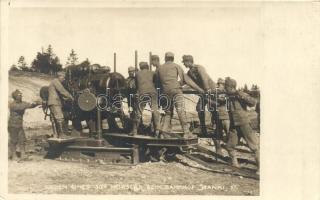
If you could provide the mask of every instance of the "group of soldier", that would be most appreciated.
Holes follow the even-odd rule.
[[[221,155],[222,151],[221,144],[224,132],[225,136],[226,148],[231,158],[231,164],[236,167],[239,167],[235,148],[242,136],[249,147],[255,154],[256,161],[259,167],[259,139],[250,126],[248,117],[245,111],[245,106],[255,106],[256,100],[246,93],[236,89],[237,85],[236,81],[228,76],[226,79],[219,78],[216,84],[210,77],[203,66],[194,63],[193,56],[189,55],[185,55],[181,58],[183,64],[189,71],[185,74],[181,66],[174,62],[174,54],[168,51],[165,55],[165,63],[160,65],[160,59],[158,55],[151,55],[151,66],[146,62],[139,62],[140,71],[138,71],[133,67],[128,68],[129,77],[127,79],[128,86],[131,92],[137,94],[128,104],[134,108],[131,117],[134,122],[133,128],[129,135],[136,135],[139,125],[142,121],[142,113],[146,105],[149,104],[152,112],[152,122],[154,126],[154,136],[162,138],[178,136],[170,132],[170,125],[173,114],[173,110],[175,107],[183,133],[183,138],[187,139],[195,137],[189,130],[184,104],[184,99],[182,86],[186,84],[201,94],[196,106],[200,124],[201,134],[207,135],[205,115],[205,107],[210,106],[214,108],[208,110],[211,114],[211,118],[216,127],[216,136],[213,141],[215,145],[216,153]],[[159,108],[161,106],[165,113],[160,126]],[[165,101],[159,97],[159,91],[160,89],[160,94],[166,96]],[[153,71],[148,70],[153,66],[157,69]]]
[[[140,70],[136,70],[133,66],[128,68],[129,77],[127,78],[128,98],[129,105],[133,111],[130,114],[133,124],[132,129],[129,134],[134,136],[138,134],[138,129],[142,121],[143,111],[148,103],[152,113],[152,120],[154,131],[154,136],[159,138],[180,137],[176,134],[173,134],[170,129],[171,120],[173,116],[174,107],[178,116],[183,133],[182,138],[186,139],[195,138],[190,130],[186,115],[182,85],[188,85],[199,93],[200,97],[196,107],[199,118],[201,133],[207,135],[205,115],[205,106],[212,106],[216,109],[210,110],[212,120],[216,126],[216,136],[214,139],[215,148],[217,154],[221,154],[221,141],[223,137],[223,132],[226,136],[226,148],[231,158],[231,164],[237,168],[239,165],[235,152],[235,148],[239,141],[239,137],[243,137],[249,147],[255,154],[256,161],[259,167],[259,141],[257,136],[252,129],[244,109],[245,106],[254,106],[257,101],[249,95],[236,89],[237,85],[236,81],[228,76],[226,79],[219,78],[216,84],[210,77],[203,66],[194,64],[193,56],[189,55],[185,55],[181,58],[183,64],[189,71],[185,74],[181,66],[174,62],[174,54],[168,51],[165,55],[165,63],[160,64],[160,58],[156,55],[152,55],[150,65],[146,62],[140,62],[139,65]],[[25,151],[25,135],[23,131],[22,124],[23,115],[26,109],[36,107],[40,102],[30,104],[22,101],[22,94],[18,89],[12,93],[14,101],[9,104],[10,113],[9,124],[9,158],[14,159],[18,150],[24,157]],[[65,75],[62,71],[49,85],[48,105],[54,117],[57,133],[60,138],[66,137],[65,125],[61,102],[61,96],[66,100],[74,101],[73,97],[64,87],[62,83],[65,79]],[[161,107],[165,113],[160,124],[160,116],[159,109]],[[153,65],[157,69],[154,71],[149,70]],[[159,94],[166,97],[160,99]],[[215,94],[214,97],[207,94]]]

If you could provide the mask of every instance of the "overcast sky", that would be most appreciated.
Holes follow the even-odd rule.
[[[28,66],[43,46],[45,50],[50,43],[53,47],[53,51],[60,59],[62,64],[64,65],[72,47],[78,55],[80,62],[87,58],[92,62],[113,67],[113,53],[117,52],[117,71],[127,74],[127,67],[134,66],[134,51],[138,49],[139,61],[147,61],[149,53],[158,54],[163,62],[164,52],[169,51],[175,53],[175,61],[182,65],[181,60],[182,54],[190,54],[194,56],[195,63],[203,65],[214,80],[220,77],[230,76],[236,78],[240,84],[249,83],[261,84],[263,77],[263,41],[261,11],[258,7],[211,7],[206,8],[11,8],[9,15],[9,64],[16,64],[18,59],[21,55],[25,56]]]

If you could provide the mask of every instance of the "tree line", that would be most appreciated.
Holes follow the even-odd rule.
[[[36,72],[53,75],[54,75],[58,74],[56,73],[63,70],[62,65],[59,58],[53,51],[52,45],[48,45],[47,49],[44,52],[43,48],[41,52],[37,52],[37,54],[33,61],[32,61],[30,66],[28,66],[25,60],[25,56],[20,56],[16,64],[11,65],[10,70],[11,71],[19,71],[19,70],[23,71]],[[75,65],[78,64],[78,59],[77,55],[73,49],[72,49],[67,59],[65,66]],[[84,61],[88,63],[88,60]]]

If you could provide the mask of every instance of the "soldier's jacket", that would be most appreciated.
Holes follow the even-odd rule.
[[[135,94],[136,92],[136,88],[135,77],[128,77],[126,80],[127,85],[128,89],[128,93],[131,94]]]
[[[157,92],[155,86],[156,79],[155,72],[145,69],[137,72],[135,77],[135,81],[137,89],[137,93],[140,95],[145,94],[156,94]]]
[[[36,105],[37,104],[32,104],[22,101],[23,102],[18,102],[14,101],[14,102],[9,103],[9,107],[10,113],[8,125],[9,127],[22,128],[23,126],[23,116],[25,112],[26,109],[30,108],[34,108]]]
[[[229,115],[227,110],[226,99],[226,95],[222,93],[220,94],[218,94],[217,97],[216,102],[217,100],[217,110],[220,121],[221,120],[229,119]]]
[[[250,97],[250,95],[243,92],[239,91],[235,97],[232,97],[228,98],[228,104],[229,114],[232,125],[237,126],[247,123],[251,122],[250,121],[245,110],[245,107],[248,106],[252,107],[253,106],[256,104],[256,100],[254,98]]]
[[[194,65],[194,67],[190,68],[188,72],[187,73],[190,78],[198,85],[204,90],[206,91],[210,89],[214,90],[216,87],[215,83],[214,82],[207,73],[204,67],[200,65]]]
[[[50,83],[48,91],[49,93],[48,101],[48,105],[62,105],[61,102],[60,95],[61,95],[66,98],[72,98],[71,94],[66,90],[62,84],[58,79],[55,79]]]
[[[163,92],[168,94],[177,91],[181,91],[181,85],[178,79],[179,76],[181,82],[184,82],[184,78],[183,69],[179,65],[172,62],[166,62],[158,68],[157,73],[157,77],[158,75],[162,86]]]

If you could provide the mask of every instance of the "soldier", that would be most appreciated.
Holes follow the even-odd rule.
[[[161,64],[160,63],[160,59],[158,55],[151,55],[151,65],[156,67],[157,70],[159,68]]]
[[[55,79],[50,83],[48,91],[49,93],[48,101],[48,105],[50,109],[50,111],[53,115],[55,123],[56,121],[57,133],[59,138],[68,138],[68,136],[64,133],[66,132],[66,128],[64,122],[64,117],[62,109],[62,105],[61,98],[65,98],[65,99],[73,101],[74,100],[71,94],[66,90],[62,84],[62,83],[65,79],[65,73],[63,72],[58,72],[58,78]]]
[[[26,138],[25,133],[23,129],[23,116],[25,112],[26,109],[33,108],[42,103],[37,102],[35,103],[29,103],[22,101],[22,95],[21,91],[17,90],[15,90],[12,94],[12,98],[15,100],[9,104],[10,114],[8,125],[9,139],[9,159],[14,161],[17,157],[17,152],[20,152],[20,158],[21,160],[26,159],[25,150],[25,146]]]
[[[189,69],[187,73],[188,76],[201,88],[206,92],[208,92],[212,94],[215,90],[216,86],[214,82],[207,73],[204,67],[200,65],[197,65],[193,63],[193,57],[190,55],[184,55],[183,58],[183,64]],[[200,123],[201,132],[203,135],[207,135],[207,131],[205,121],[205,109],[204,109],[208,102],[208,98],[200,97],[198,101],[196,108],[198,115]]]
[[[249,148],[255,153],[255,157],[258,167],[257,174],[259,174],[259,166],[260,162],[259,155],[260,151],[259,150],[259,140],[257,136],[253,131],[249,123],[249,120],[244,110],[244,106],[254,106],[256,102],[254,98],[251,97],[247,94],[241,91],[236,91],[236,81],[230,78],[226,78],[225,83],[225,87],[226,93],[228,97],[228,103],[227,101],[229,111],[230,121],[231,122],[230,127],[230,131],[228,141],[226,147],[231,158],[231,162],[233,166],[238,167],[239,166],[235,152],[235,147],[238,143],[240,137],[244,138]]]
[[[188,76],[201,88],[205,91],[210,94],[214,94],[215,88],[216,90],[216,85],[214,82],[207,73],[204,67],[200,65],[194,64],[193,56],[189,55],[184,55],[183,58],[183,64],[189,69],[187,73]],[[196,110],[197,110],[200,123],[201,133],[206,136],[208,135],[205,122],[205,107],[208,103],[208,97],[201,96],[198,101],[197,103]],[[214,142],[217,154],[221,154],[221,147],[219,138],[218,138],[214,140]],[[213,124],[214,122],[215,114],[214,110],[210,110],[212,117],[211,117]],[[213,104],[216,102],[212,101],[210,102]],[[214,108],[214,105],[210,106]]]
[[[149,70],[149,66],[147,62],[141,62],[139,63],[140,71],[136,73],[136,77],[135,81],[137,89],[137,103],[135,106],[135,121],[133,126],[133,130],[130,133],[130,135],[136,135],[137,133],[137,129],[139,126],[146,104],[149,104],[150,107],[152,112],[152,118],[155,131],[155,133],[154,131],[155,137],[159,137],[159,131],[160,115],[158,110],[157,93],[155,86],[155,72]]]
[[[129,110],[132,110],[133,108],[133,102],[134,104],[132,97],[135,93],[136,95],[136,88],[135,77],[135,73],[136,71],[134,67],[130,66],[128,69],[128,73],[129,75],[127,79],[126,80],[127,85],[128,89],[128,94],[127,98],[128,100],[128,104]],[[131,98],[130,96],[131,94]]]
[[[163,90],[164,95],[168,98],[168,105],[165,109],[165,113],[162,130],[163,136],[168,136],[168,130],[174,106],[175,107],[179,118],[180,123],[182,127],[184,135],[183,138],[192,138],[193,136],[189,129],[187,125],[185,112],[184,107],[184,99],[182,91],[182,84],[186,83],[194,88],[196,87],[200,92],[204,92],[200,88],[195,85],[191,80],[185,78],[185,76],[181,67],[173,62],[174,60],[174,54],[168,51],[165,55],[165,63],[158,68],[158,74]],[[180,78],[180,81],[177,79]]]
[[[215,146],[216,145],[218,145],[217,150],[217,154],[222,154],[220,145],[220,141],[223,137],[223,131],[225,132],[227,140],[229,135],[230,123],[229,116],[226,105],[226,101],[225,88],[224,83],[225,85],[224,79],[220,78],[219,78],[217,83],[218,85],[217,90],[219,91],[217,94],[217,108],[214,114],[214,118],[216,126],[216,134],[217,138]]]

